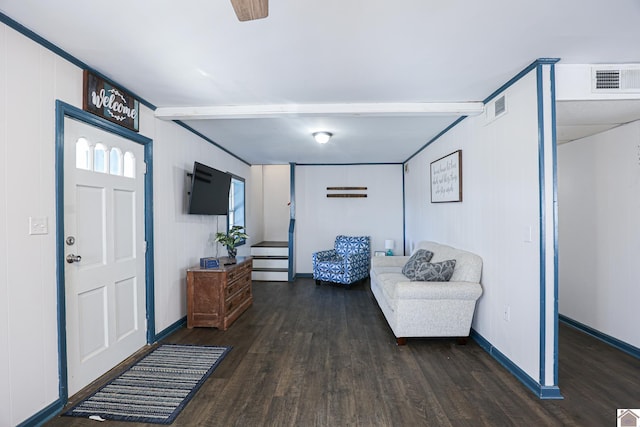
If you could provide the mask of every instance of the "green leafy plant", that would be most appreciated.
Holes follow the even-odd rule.
[[[235,225],[227,233],[217,232],[215,235],[215,241],[221,244],[227,248],[228,254],[230,258],[235,258],[237,251],[236,246],[240,243],[245,239],[249,237],[244,231],[244,226],[239,226]]]

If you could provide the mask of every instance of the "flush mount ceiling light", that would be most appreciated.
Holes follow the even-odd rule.
[[[312,134],[314,138],[317,143],[324,144],[328,142],[332,136],[332,133],[324,131],[320,131],[322,132],[315,132]]]

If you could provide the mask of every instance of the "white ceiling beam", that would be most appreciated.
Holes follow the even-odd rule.
[[[333,104],[274,104],[252,105],[209,106],[197,107],[160,107],[155,110],[155,117],[166,120],[201,120],[224,119],[275,118],[290,116],[298,117],[303,116],[428,116],[459,115],[473,116],[483,113],[485,105],[481,102],[458,102],[456,103],[355,103]]]

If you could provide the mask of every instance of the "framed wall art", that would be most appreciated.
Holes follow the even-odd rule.
[[[430,179],[431,203],[462,202],[462,150],[458,150],[454,152],[434,161],[430,165]]]

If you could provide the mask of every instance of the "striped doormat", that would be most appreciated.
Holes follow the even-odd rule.
[[[222,347],[187,345],[163,344],[130,367],[126,371],[86,399],[67,411],[63,415],[82,417],[99,417],[103,419],[164,424],[171,424],[177,416],[230,350],[230,347]]]

